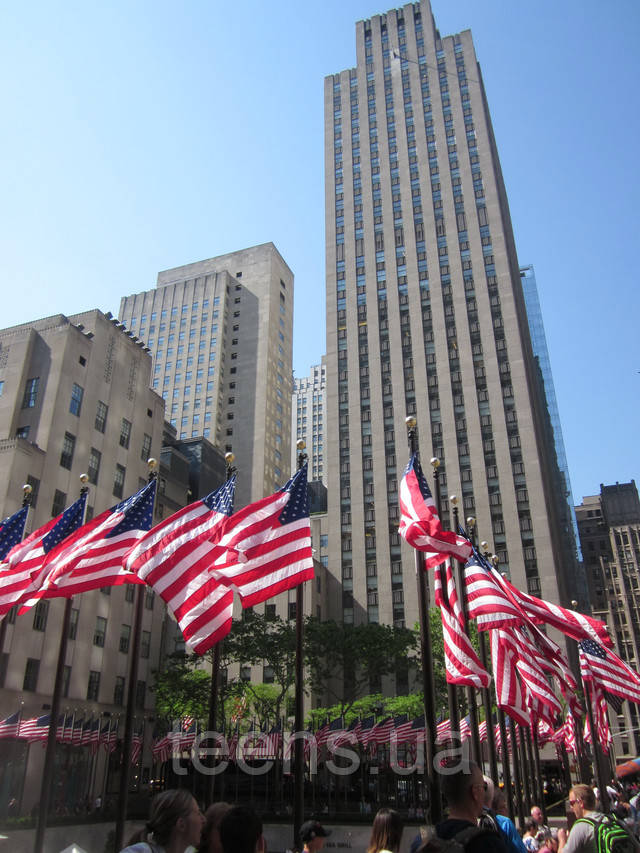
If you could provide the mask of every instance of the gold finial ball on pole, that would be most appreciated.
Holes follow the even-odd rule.
[[[499,557],[495,554],[494,553],[491,557],[491,561],[495,567],[496,566],[499,564]]]
[[[306,447],[306,442],[302,439],[298,439],[296,443],[296,447],[298,451],[303,452]]]
[[[474,528],[476,523],[476,518],[472,516],[468,516],[466,520],[467,526],[468,526],[470,530]]]
[[[158,465],[158,461],[154,458],[152,457],[147,460],[147,466],[150,474],[151,473],[153,472],[157,469]]]
[[[81,474],[79,478],[82,486],[85,487],[89,482],[89,478],[88,474],[84,473],[82,474]]]
[[[27,483],[22,486],[23,493],[24,497],[30,496],[31,495],[33,491],[33,487],[29,484]]]
[[[440,460],[436,457],[432,457],[430,461],[430,463],[434,470],[436,470],[440,465]]]
[[[405,423],[407,427],[407,428],[411,430],[415,428],[417,423],[416,418],[412,415],[410,415],[405,418]]]
[[[481,541],[481,547],[483,552],[486,553],[489,551],[489,544],[487,541],[483,541],[482,543]]]
[[[231,466],[233,463],[235,459],[235,455],[231,452],[227,452],[226,454],[225,452],[225,462],[227,466]]]
[[[458,499],[457,495],[454,494],[449,496],[451,497],[449,498],[451,505],[455,507],[458,503]]]
[[[578,601],[574,599],[574,600],[571,601],[571,605],[575,610],[578,606]]]

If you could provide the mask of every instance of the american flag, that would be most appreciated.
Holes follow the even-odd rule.
[[[509,647],[511,654],[511,659],[525,688],[526,702],[535,719],[542,717],[551,723],[562,709],[559,701],[552,691],[547,677],[543,671],[546,667],[546,663],[534,645],[529,639],[523,627],[505,631],[499,630],[497,633],[501,643]]]
[[[519,606],[511,600],[502,588],[500,575],[475,552],[465,565],[465,592],[469,617],[476,619],[478,630],[489,630],[493,628],[502,628],[507,624],[517,625],[527,621],[525,615]]]
[[[19,711],[1,721],[0,722],[0,738],[18,738],[20,727],[20,720],[21,712]]]
[[[221,550],[211,538],[222,521],[232,514],[236,477],[234,475],[216,491],[180,510],[153,528],[138,540],[124,559],[125,567],[150,585],[165,602],[177,620],[188,648],[199,654],[203,654],[229,633],[232,619],[233,593],[210,574],[209,569],[214,559],[221,554]]]
[[[131,763],[132,766],[135,766],[138,762],[142,751],[143,741],[143,736],[142,732],[134,732],[132,736]]]
[[[580,669],[583,681],[590,682],[601,690],[621,697],[635,703],[640,703],[640,676],[636,672],[609,649],[605,650],[602,646],[590,639],[580,641],[579,646]]]
[[[58,735],[62,743],[71,744],[73,741],[74,714],[68,714],[64,719],[62,726],[62,730],[58,729],[59,735]]]
[[[366,748],[368,746],[370,737],[375,725],[375,716],[372,715],[361,721],[359,736],[360,743]]]
[[[351,722],[347,728],[343,730],[339,737],[333,739],[333,746],[354,745],[358,742],[358,735],[360,724],[359,718],[357,718]]]
[[[506,633],[493,628],[490,632],[490,640],[492,659],[492,665],[495,683],[497,706],[505,711],[518,723],[528,726],[530,722],[530,716],[524,699],[520,682],[515,666],[514,654],[511,643],[503,641],[502,636]]]
[[[239,593],[244,608],[253,606],[314,577],[311,541],[307,479],[307,463],[304,464],[281,490],[240,510],[222,523],[220,533],[216,533],[215,541],[219,546],[231,550],[231,555],[219,557],[212,566],[212,574],[226,585],[235,588]],[[235,552],[241,553],[239,561],[230,556]]]
[[[91,751],[94,755],[98,750],[100,738],[100,719],[95,719],[92,724],[89,735],[89,744],[91,748]]]
[[[446,594],[442,587],[441,568],[435,571],[435,600],[440,609],[443,633],[447,682],[478,688],[489,687],[490,676],[483,667],[464,628],[464,619],[459,603],[451,566],[446,563]]]
[[[480,743],[488,741],[487,721],[485,720],[479,724],[478,730]]]
[[[179,739],[179,747],[180,751],[187,751],[192,748],[197,734],[197,721],[191,717],[183,718],[182,725],[182,730]]]
[[[329,723],[323,735],[322,741],[318,740],[318,745],[323,744],[330,744],[334,746],[337,744],[344,733],[344,720],[342,716],[339,716]]]
[[[174,756],[174,752],[179,746],[180,732],[170,732],[155,741],[152,748],[152,757],[155,762],[164,763]]]
[[[541,719],[538,721],[537,736],[539,745],[545,744],[553,739],[554,731],[552,725],[546,720]]]
[[[460,740],[464,741],[471,737],[471,729],[469,720],[470,720],[468,715],[460,720],[459,730],[460,734]]]
[[[394,721],[392,717],[387,718],[378,722],[372,730],[369,736],[368,743],[373,744],[383,745],[388,743],[394,727]]]
[[[20,727],[20,737],[25,738],[30,742],[47,739],[51,720],[50,714],[46,714],[36,718],[32,718],[21,722]]]
[[[610,747],[612,743],[612,738],[609,724],[607,702],[602,692],[596,685],[592,684],[591,691],[591,704],[596,730],[596,737],[602,748],[606,752]],[[592,735],[590,725],[589,716],[585,715],[584,738],[585,742],[592,743]]]
[[[46,577],[47,571],[43,569],[43,563],[48,553],[57,546],[68,536],[78,529],[83,522],[86,502],[86,492],[69,507],[13,547],[6,556],[6,561],[0,567],[0,620],[15,605],[20,603],[39,587]]]
[[[411,738],[413,720],[408,720],[406,713],[405,715],[396,716],[393,721],[394,727],[393,733],[395,736],[397,744],[402,744],[408,742]]]
[[[472,552],[471,543],[464,537],[442,529],[436,506],[421,468],[417,455],[412,454],[400,484],[399,501],[401,512],[401,519],[398,532],[413,548],[427,553],[426,567],[431,568],[440,564],[449,556],[462,561],[467,560]]]
[[[82,742],[84,723],[84,719],[74,720],[74,723],[72,733],[72,738],[71,743],[76,746],[80,746]]]
[[[117,742],[117,738],[118,720],[112,721],[110,718],[101,728],[99,738],[99,742],[107,752],[114,752]]]
[[[590,639],[610,647],[612,643],[605,622],[535,597],[518,589],[507,580],[503,578],[503,583],[511,593],[514,599],[532,620],[539,624],[547,624],[578,641]]]
[[[576,728],[574,714],[569,710],[567,710],[564,726],[564,741],[567,752],[570,753],[577,754]]]
[[[40,589],[23,606],[20,612],[24,612],[40,598],[65,597],[103,587],[131,583],[144,583],[136,575],[126,571],[122,564],[123,558],[135,543],[151,527],[157,482],[155,478],[133,495],[85,524],[65,541],[60,544],[47,555],[44,566],[48,573]]]
[[[84,722],[82,729],[81,740],[81,746],[90,745],[91,741],[91,737],[93,721],[91,717]]]
[[[449,739],[451,735],[451,723],[449,719],[447,719],[437,723],[436,730],[436,742],[443,742]]]
[[[12,515],[0,522],[0,561],[4,561],[8,553],[14,546],[21,542],[28,514],[29,506],[25,505]]]

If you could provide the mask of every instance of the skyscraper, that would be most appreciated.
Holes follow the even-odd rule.
[[[356,67],[333,74],[325,79],[325,165],[327,301],[327,434],[329,565],[343,583],[342,616],[346,622],[373,621],[412,625],[417,617],[413,554],[398,538],[397,486],[408,457],[405,416],[416,416],[422,459],[430,480],[429,457],[441,459],[443,522],[451,523],[447,494],[458,494],[463,515],[476,515],[480,537],[489,541],[515,584],[552,600],[567,600],[564,581],[574,568],[563,563],[560,543],[562,531],[551,502],[553,460],[543,450],[544,413],[536,388],[536,373],[507,199],[480,70],[470,31],[441,38],[426,0],[356,23]]]
[[[309,376],[294,379],[292,406],[292,471],[296,467],[297,453],[295,442],[300,439],[305,440],[309,463],[309,479],[326,482],[326,468],[324,452],[324,443],[326,404],[326,370],[324,356],[320,365],[312,365]]]
[[[637,671],[640,660],[640,501],[635,482],[600,485],[600,495],[583,497],[582,503],[575,508],[587,578],[589,595],[594,615],[607,622],[616,652]],[[640,716],[636,705],[626,701],[617,717],[610,709],[616,756],[635,757],[640,749]]]
[[[153,355],[153,386],[166,400],[166,415],[182,440],[202,435],[223,451],[234,452],[239,473],[236,494],[236,508],[269,494],[289,478],[290,446],[292,359],[293,275],[274,245],[270,243],[160,272],[155,289],[121,299],[120,316],[126,326],[146,343]]]

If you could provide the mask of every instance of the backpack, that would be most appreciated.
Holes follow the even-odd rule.
[[[445,839],[438,837],[434,826],[424,826],[420,828],[420,834],[422,842],[419,848],[419,853],[464,853],[467,844],[473,839],[488,832],[495,834],[493,831],[479,826],[473,826],[465,828],[449,839]]]
[[[595,853],[638,853],[639,848],[637,843],[624,824],[612,815],[605,815],[598,819],[587,818],[580,818],[574,823],[585,822],[593,826],[594,834],[593,840]]]

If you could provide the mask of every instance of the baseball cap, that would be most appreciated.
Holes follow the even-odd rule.
[[[303,823],[300,829],[300,838],[303,843],[310,841],[317,837],[327,837],[331,834],[331,830],[325,829],[318,821],[310,820]]]

